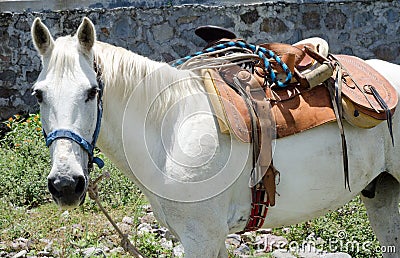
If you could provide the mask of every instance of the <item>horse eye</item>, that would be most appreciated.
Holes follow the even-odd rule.
[[[93,100],[96,96],[98,92],[98,88],[92,88],[88,90],[87,94],[87,98],[85,102],[90,101],[88,100]]]
[[[32,94],[33,95],[35,96],[38,102],[38,103],[42,103],[43,101],[43,92],[39,90],[34,90]]]

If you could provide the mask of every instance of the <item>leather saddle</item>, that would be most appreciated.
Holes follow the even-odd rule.
[[[259,84],[251,87],[263,87],[266,95],[271,103],[277,129],[277,137],[280,138],[292,135],[315,127],[336,120],[328,87],[335,82],[336,77],[332,64],[332,69],[323,68],[324,62],[339,62],[344,73],[342,83],[344,117],[349,123],[362,128],[370,128],[387,119],[387,113],[369,87],[373,86],[387,106],[391,114],[394,113],[398,100],[398,93],[387,80],[364,61],[354,56],[342,55],[333,55],[333,59],[328,59],[329,46],[322,38],[309,38],[292,45],[280,43],[268,43],[259,45],[275,52],[284,62],[286,61],[295,78],[289,86],[284,88],[272,87],[264,87],[264,71],[256,68],[258,72],[253,74],[248,70],[238,67],[207,71],[205,75],[210,76],[218,94],[223,100],[223,104],[225,121],[219,122],[223,132],[232,133],[240,140],[244,142],[251,142],[251,135],[250,113],[247,109],[243,98],[231,87],[234,77],[238,77],[244,85],[254,84],[254,77]],[[210,45],[237,39],[234,33],[222,28],[214,26],[203,26],[196,29],[196,34],[205,40]]]
[[[398,101],[398,93],[387,80],[364,61],[354,56],[329,54],[329,46],[325,40],[318,38],[311,38],[299,42],[293,45],[278,43],[261,44],[260,46],[275,52],[288,67],[294,76],[292,80],[287,87],[281,88],[267,82],[268,75],[265,68],[255,65],[252,70],[241,66],[232,66],[227,68],[209,69],[202,71],[205,78],[206,90],[214,96],[211,101],[218,118],[219,127],[223,133],[230,133],[243,142],[253,142],[259,145],[257,154],[261,157],[269,156],[261,160],[261,167],[266,171],[263,181],[268,197],[269,206],[275,206],[275,178],[277,171],[273,168],[271,150],[263,147],[266,143],[258,138],[254,139],[254,133],[263,138],[263,131],[269,130],[267,124],[271,127],[271,120],[268,113],[273,113],[273,119],[276,124],[276,138],[285,137],[308,130],[329,122],[337,121],[341,132],[342,140],[345,181],[350,188],[348,181],[347,150],[342,123],[342,117],[351,124],[363,128],[370,128],[386,120],[393,140],[391,129],[391,116],[394,112]],[[207,42],[207,47],[217,44],[232,41],[244,41],[237,38],[235,34],[225,29],[213,26],[203,26],[196,29],[196,34]],[[272,61],[272,67],[278,75],[283,75],[279,66]],[[243,94],[243,90],[238,90],[238,84],[249,94]],[[253,108],[249,108],[249,99],[253,104]],[[259,104],[268,101],[268,105]]]

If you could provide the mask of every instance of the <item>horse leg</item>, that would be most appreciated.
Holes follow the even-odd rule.
[[[196,203],[179,203],[171,201],[162,200],[162,202],[153,202],[152,206],[158,220],[168,227],[171,231],[180,241],[184,248],[185,258],[198,258],[196,257],[213,258],[220,257],[227,258],[228,255],[225,244],[226,237],[229,232],[229,226],[225,216],[220,214],[227,214],[227,207],[226,202],[222,204],[213,199]]]
[[[223,230],[217,233],[214,228],[212,232],[203,228],[197,228],[199,229],[194,229],[190,232],[185,232],[185,234],[180,234],[180,239],[185,251],[185,258],[189,257],[189,258],[193,257],[216,258],[216,257],[227,258],[228,257],[228,253],[226,249],[225,242],[227,231]]]
[[[371,225],[379,241],[383,251],[387,250],[392,252],[383,252],[383,257],[399,257],[400,249],[400,219],[399,208],[400,184],[393,176],[386,172],[379,175],[376,181],[375,198],[370,198],[361,196],[367,210],[367,214]]]

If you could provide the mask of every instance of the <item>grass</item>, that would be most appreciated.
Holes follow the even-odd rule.
[[[17,115],[5,122],[8,131],[0,141],[0,252],[8,252],[19,251],[18,241],[22,241],[21,238],[29,241],[24,248],[28,249],[28,255],[34,256],[44,252],[50,252],[53,256],[62,257],[83,257],[83,249],[91,247],[114,249],[118,246],[119,239],[104,216],[93,202],[87,200],[84,205],[74,210],[67,212],[61,210],[52,202],[46,186],[46,179],[50,166],[49,154],[42,135],[39,115],[34,114],[25,118]],[[332,212],[323,217],[285,228],[278,228],[273,230],[274,234],[284,236],[290,243],[294,242],[301,246],[304,241],[326,251],[341,251],[349,253],[354,257],[382,257],[378,251],[378,245],[367,219],[365,209],[358,197],[336,211]],[[109,171],[112,179],[101,182],[100,194],[103,204],[117,222],[121,222],[124,216],[129,216],[134,219],[130,229],[133,233],[139,224],[139,218],[145,214],[147,203],[136,186],[124,176],[104,157],[106,163],[105,170]],[[172,257],[172,251],[164,248],[159,242],[159,235],[147,233],[137,237],[131,237],[135,244],[142,252],[150,257]],[[350,246],[344,246],[343,242],[369,243],[368,248],[359,248],[355,250]],[[108,252],[106,257],[129,257],[124,251],[114,253]],[[342,239],[338,236],[338,232],[344,232],[348,234]],[[268,253],[265,257],[271,257]]]
[[[118,246],[119,240],[109,223],[93,201],[86,200],[85,204],[74,210],[67,212],[61,210],[52,202],[51,197],[47,190],[47,175],[50,170],[50,158],[48,149],[45,145],[41,130],[40,117],[34,114],[26,118],[16,115],[5,122],[8,131],[0,141],[0,251],[10,252],[14,251],[18,238],[29,239],[29,255],[36,255],[52,242],[50,251],[60,257],[82,257],[80,250],[90,247],[107,247],[111,249]],[[139,223],[139,217],[145,214],[146,201],[137,187],[100,153],[98,154],[107,161],[104,170],[109,172],[111,179],[101,181],[99,190],[102,203],[109,212],[116,222],[121,222],[124,216],[130,216],[133,220],[133,230]],[[170,251],[166,250],[157,244],[157,236],[150,234],[144,237],[132,239],[143,253],[151,256],[162,253],[170,254]],[[108,254],[109,257],[127,255],[124,253]],[[97,177],[100,172],[94,171],[93,178]]]

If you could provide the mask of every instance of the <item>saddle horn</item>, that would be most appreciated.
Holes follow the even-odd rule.
[[[229,30],[218,26],[211,25],[207,25],[205,26],[201,26],[195,29],[195,34],[201,38],[209,44],[217,41],[223,38],[229,39],[233,39],[237,38],[236,34]]]

